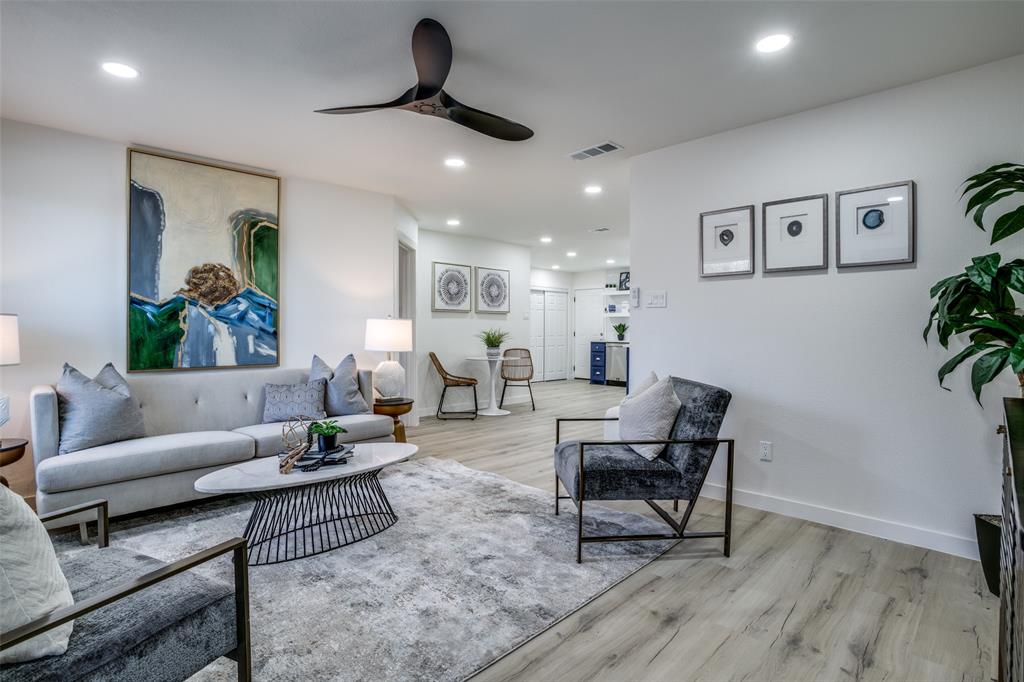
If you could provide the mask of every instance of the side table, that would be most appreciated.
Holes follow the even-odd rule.
[[[24,455],[28,440],[19,438],[5,438],[0,440],[0,467],[9,465],[15,463]],[[10,488],[8,481],[4,476],[0,475],[0,484]]]
[[[395,400],[384,402],[376,401],[373,406],[373,410],[374,414],[392,416],[394,423],[394,435],[396,442],[403,443],[407,442],[404,424],[400,421],[400,416],[410,412],[415,401],[410,398],[404,398],[399,401]]]

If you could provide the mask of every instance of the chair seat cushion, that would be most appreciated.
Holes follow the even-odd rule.
[[[6,682],[18,680],[183,680],[235,648],[234,607],[233,588],[226,583],[200,576],[192,569],[76,619],[67,652],[62,655],[1,667],[0,677]],[[76,550],[59,557],[76,603],[164,566],[163,562],[128,550],[112,547],[104,549],[89,548]]]
[[[385,415],[357,414],[355,415],[329,417],[348,432],[338,435],[338,443],[351,443],[392,436],[394,428],[393,418]],[[234,433],[244,435],[254,440],[256,444],[256,457],[265,457],[279,454],[283,451],[282,430],[284,422],[252,425],[235,429]]]
[[[255,450],[252,438],[227,431],[200,431],[141,438],[104,445],[44,459],[35,471],[38,489],[48,493],[76,490],[101,485],[223,464],[230,464],[252,458]]]
[[[647,460],[625,445],[597,445],[585,447],[585,500],[633,500],[650,499],[654,500],[683,499],[683,477],[679,471],[663,459]],[[566,441],[556,445],[554,460],[557,475],[573,498],[578,499],[579,481],[579,441]]]

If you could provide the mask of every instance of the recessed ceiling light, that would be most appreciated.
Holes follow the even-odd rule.
[[[557,270],[561,267],[560,266],[556,264],[551,266],[551,269],[556,270]]]
[[[573,258],[577,256],[577,253],[574,251],[568,251],[567,253],[566,251],[566,256],[570,258]]]
[[[544,236],[540,238],[540,242],[547,244],[552,242],[552,238],[548,236]]]
[[[615,263],[615,260],[613,259],[608,259],[607,258],[606,263],[610,265]]]
[[[449,157],[444,160],[445,166],[452,168],[461,168],[465,166],[465,162],[462,158],[454,157]]]
[[[584,187],[584,192],[588,194],[594,195],[602,193],[602,187],[599,185],[588,185]]]
[[[888,203],[889,202],[898,202],[903,201],[904,198],[901,196],[892,196],[887,198]]]
[[[106,62],[102,64],[102,69],[108,73],[117,77],[122,78],[130,79],[138,77],[139,73],[138,70],[132,67],[121,63],[113,62]]]
[[[461,223],[460,219],[456,219],[452,218],[454,219],[448,219],[447,221],[447,225],[452,227],[456,227],[460,225]]]
[[[774,34],[765,37],[757,41],[755,47],[758,52],[765,53],[773,53],[784,49],[790,44],[792,39],[790,35],[786,34]]]

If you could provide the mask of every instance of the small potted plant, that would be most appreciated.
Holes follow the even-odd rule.
[[[486,348],[487,357],[492,359],[500,356],[500,346],[511,336],[510,332],[501,329],[491,328],[480,333],[476,336],[483,341]]]
[[[612,329],[616,332],[618,341],[625,341],[625,334],[628,329],[628,325],[624,323],[620,323],[613,325]]]
[[[348,433],[345,429],[339,426],[335,420],[313,422],[308,429],[310,433],[317,436],[319,451],[323,453],[329,452],[337,448],[337,437],[339,433]]]

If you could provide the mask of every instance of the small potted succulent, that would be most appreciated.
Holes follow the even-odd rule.
[[[486,348],[487,358],[499,358],[501,345],[511,336],[510,332],[501,329],[491,328],[480,333],[476,336],[483,341]]]
[[[628,329],[628,325],[624,323],[620,323],[613,325],[612,329],[616,332],[618,341],[625,341],[625,334]]]
[[[319,451],[324,453],[329,452],[337,448],[337,437],[339,433],[348,433],[345,429],[339,426],[335,420],[330,420],[326,421],[317,421],[312,423],[309,428],[309,433],[317,436]]]

